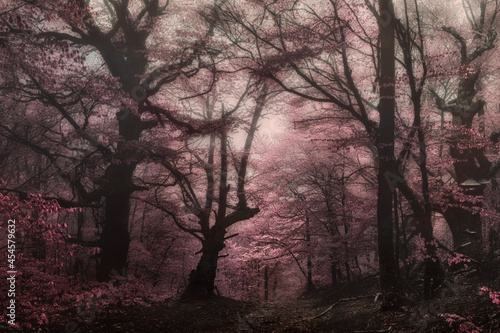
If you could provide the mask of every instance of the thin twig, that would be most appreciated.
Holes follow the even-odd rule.
[[[380,333],[391,332],[393,327],[394,326],[390,326],[388,329],[382,330],[368,330],[352,331],[355,333]]]

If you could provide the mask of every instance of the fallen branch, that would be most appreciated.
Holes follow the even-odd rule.
[[[302,319],[305,320],[311,320],[316,319],[324,315],[334,308],[334,307],[343,302],[360,300],[363,299],[371,298],[373,299],[376,297],[373,295],[368,295],[370,296],[366,296],[351,298],[347,298],[341,299],[336,302],[330,306],[325,310],[319,314],[313,317]]]
[[[391,332],[393,327],[394,326],[390,326],[388,329],[384,330],[365,330],[357,331],[353,331],[353,333],[382,333]]]

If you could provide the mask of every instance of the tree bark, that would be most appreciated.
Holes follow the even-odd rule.
[[[229,146],[227,133],[222,133],[220,139],[220,171],[218,195],[217,202],[218,206],[217,212],[213,209],[215,194],[215,184],[214,169],[210,167],[205,169],[207,177],[207,184],[205,194],[206,201],[203,208],[197,203],[200,210],[198,214],[200,231],[203,237],[196,236],[202,243],[202,255],[196,269],[191,272],[188,287],[181,298],[203,297],[213,295],[219,254],[224,248],[226,230],[232,225],[252,218],[259,212],[259,208],[248,208],[245,189],[247,166],[254,137],[258,127],[258,123],[266,101],[268,88],[264,83],[253,112],[251,124],[246,139],[242,157],[239,162],[239,169],[235,168],[238,176],[236,196],[238,200],[236,207],[231,207],[229,200],[230,185],[228,183],[228,174],[229,166],[228,155]],[[215,150],[215,134],[210,137],[210,144],[208,152],[208,165],[213,166]],[[226,115],[236,111],[239,107],[239,102],[236,107],[227,114],[222,109],[222,119],[225,119]],[[215,212],[215,224],[210,228],[210,217],[212,212]],[[212,118],[213,111],[209,107],[207,111],[208,119]],[[247,92],[245,92],[239,101],[241,101]],[[234,210],[229,214],[228,209]]]
[[[202,251],[202,255],[195,270],[192,270],[189,279],[189,283],[181,299],[189,299],[195,297],[205,297],[214,295],[217,266],[220,251],[225,247],[223,241],[215,241],[205,241]]]
[[[393,191],[387,178],[395,174],[394,145],[395,115],[395,50],[394,33],[395,21],[392,0],[379,0],[379,30],[381,43],[380,66],[381,70],[380,77],[380,102],[378,106],[380,117],[380,122],[377,140],[378,162],[379,166],[378,171],[377,215],[378,245],[381,290],[385,296],[397,290],[397,283],[393,242]]]
[[[315,287],[312,278],[312,263],[311,244],[311,240],[310,223],[309,218],[307,215],[305,223],[306,231],[306,236],[307,258],[307,290],[310,291],[314,290]]]
[[[135,189],[133,182],[133,174],[137,164],[138,155],[135,149],[127,147],[127,144],[119,143],[117,148],[117,152],[114,157],[118,162],[112,163],[108,166],[105,172],[105,182],[101,190],[105,198],[105,219],[103,224],[103,228],[100,240],[101,258],[97,273],[97,279],[100,281],[109,281],[112,275],[126,276],[127,260],[130,238],[128,226],[129,222],[130,208],[130,197]],[[124,117],[118,113],[119,129],[119,134],[128,142],[139,139],[142,128],[142,124],[139,116],[131,114]]]
[[[264,301],[268,301],[269,299],[269,277],[268,270],[268,266],[267,264],[264,268]]]
[[[482,258],[482,222],[479,212],[482,206],[480,197],[483,195],[484,187],[482,180],[490,178],[491,163],[485,155],[483,147],[468,148],[471,137],[466,131],[451,137],[450,155],[454,160],[455,182],[473,198],[465,203],[456,196],[450,195],[448,199],[452,207],[446,209],[444,216],[452,232],[455,249],[468,256],[477,259]],[[452,104],[447,104],[436,92],[431,91],[435,97],[437,106],[443,111],[451,112],[453,125],[466,130],[471,130],[475,116],[484,114],[484,100],[480,99],[473,101],[478,91],[477,84],[481,70],[480,65],[474,67],[473,72],[469,70],[472,63],[486,52],[494,48],[497,36],[496,30],[492,29],[477,34],[475,38],[482,40],[482,44],[470,51],[465,39],[453,27],[442,27],[456,41],[460,51],[460,63],[465,72],[460,79],[457,91],[457,97]],[[462,184],[468,180],[472,183],[477,182],[474,186]],[[482,1],[481,6],[482,11],[486,10],[486,2]],[[485,28],[483,24],[480,24],[481,29]]]
[[[462,202],[459,204],[463,207],[451,207],[447,208],[443,215],[447,222],[451,232],[453,240],[454,249],[459,252],[474,259],[480,259],[482,252],[482,226],[481,215],[478,213],[473,213],[472,209],[477,210],[481,208],[481,203],[479,202],[475,204]],[[476,196],[482,195],[483,190],[481,188],[476,190],[472,189],[472,192],[467,192],[471,195]]]
[[[337,265],[335,261],[333,259],[330,265],[330,266],[331,280],[332,278],[331,285],[332,287],[336,287],[338,282],[337,281]]]
[[[118,164],[111,164],[106,171],[109,182],[110,189],[105,198],[105,219],[100,240],[101,254],[101,258],[97,273],[97,279],[100,281],[108,281],[111,275],[115,275],[126,276],[127,259],[130,240],[128,227],[129,219],[129,210],[132,179],[132,175],[136,165],[128,165],[125,163]]]
[[[466,202],[462,201],[456,198],[462,194],[447,197],[452,205],[445,210],[443,214],[450,228],[453,238],[454,248],[459,250],[459,252],[475,259],[480,259],[482,255],[482,222],[480,212],[482,205],[480,198],[483,194],[485,185],[479,183],[487,178],[491,164],[486,158],[482,148],[465,148],[460,145],[467,145],[471,138],[469,135],[459,135],[452,137],[453,141],[450,147],[450,155],[454,160],[453,164],[457,183],[464,192],[465,195],[472,196]],[[465,113],[468,117],[453,112],[453,123],[465,129],[471,129],[474,116],[481,111],[472,111],[478,104],[482,104],[482,100],[472,105],[468,105]],[[470,181],[477,182],[475,186],[466,185]],[[459,89],[465,89],[461,84]],[[481,109],[483,105],[478,105]]]

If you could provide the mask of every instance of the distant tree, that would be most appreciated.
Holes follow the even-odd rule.
[[[329,123],[322,126],[315,126],[313,131],[318,133],[308,133],[308,128],[292,130],[281,136],[279,142],[267,151],[258,169],[261,174],[258,178],[259,188],[264,189],[261,195],[263,212],[257,219],[267,226],[266,231],[259,231],[256,243],[273,247],[282,252],[282,257],[289,257],[289,261],[295,262],[305,279],[309,290],[314,288],[313,275],[313,266],[319,266],[321,261],[330,265],[314,268],[323,277],[315,276],[324,284],[325,276],[330,273],[332,283],[336,284],[340,270],[345,271],[345,279],[349,281],[353,280],[353,266],[358,264],[358,257],[363,256],[372,251],[376,243],[371,222],[369,204],[365,206],[359,192],[360,188],[356,183],[361,179],[360,175],[368,166],[359,165],[356,159],[370,154],[355,150],[360,148],[361,142],[358,138],[346,138],[350,134],[331,130]],[[314,115],[312,110],[308,117]]]

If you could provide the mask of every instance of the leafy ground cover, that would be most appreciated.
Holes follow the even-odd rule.
[[[263,302],[244,302],[220,296],[215,296],[186,301],[170,300],[130,306],[115,304],[104,308],[74,309],[61,313],[57,321],[50,320],[51,325],[41,330],[49,332],[173,332],[186,333],[211,332],[401,332],[500,332],[500,310],[497,294],[491,291],[500,289],[499,267],[497,262],[482,265],[482,269],[472,268],[464,269],[450,275],[432,300],[424,301],[411,293],[412,287],[408,287],[406,297],[397,309],[381,311],[377,294],[379,289],[377,276],[369,277],[353,283],[334,288],[318,289],[294,300]],[[0,330],[7,332],[20,332],[2,325]]]

